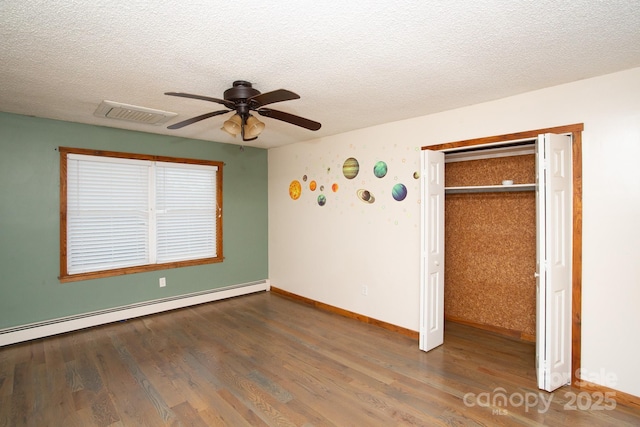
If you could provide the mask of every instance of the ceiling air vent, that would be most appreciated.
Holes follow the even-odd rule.
[[[128,121],[132,122],[158,125],[164,123],[178,114],[170,112],[114,102],[104,100],[98,107],[94,113],[95,116]]]

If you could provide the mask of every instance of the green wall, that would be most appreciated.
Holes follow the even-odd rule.
[[[247,147],[242,152],[239,146],[117,129],[0,113],[0,329],[20,325],[108,308],[265,279],[268,275],[267,220],[267,150]],[[63,146],[223,161],[223,251],[225,259],[222,263],[180,268],[68,283],[59,283],[59,186],[59,146]],[[167,277],[167,286],[160,289],[158,282],[159,277]]]

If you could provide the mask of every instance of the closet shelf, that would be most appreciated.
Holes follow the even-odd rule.
[[[472,186],[445,187],[445,194],[475,193],[496,192],[505,192],[528,191],[535,191],[536,187],[536,184],[515,184],[511,185],[494,185]]]

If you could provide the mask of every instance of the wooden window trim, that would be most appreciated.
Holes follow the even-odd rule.
[[[224,261],[222,240],[223,206],[222,192],[223,184],[223,162],[206,160],[139,154],[99,150],[64,147],[59,147],[60,159],[60,272],[59,280],[63,283],[145,272],[207,264],[218,263]],[[217,167],[217,191],[216,196],[220,214],[216,224],[216,241],[217,253],[216,257],[166,263],[150,264],[116,269],[74,274],[67,274],[67,158],[67,154],[75,154],[161,162],[204,165]]]

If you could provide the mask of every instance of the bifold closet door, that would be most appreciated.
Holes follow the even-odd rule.
[[[419,346],[421,350],[428,351],[442,344],[444,339],[444,169],[445,165],[443,152],[428,150],[423,150],[421,174],[423,192],[422,197],[422,204],[421,269],[420,308],[420,339]]]
[[[536,197],[537,237],[536,284],[537,290],[536,309],[536,369],[539,388],[548,391],[552,391],[570,382],[571,376],[571,336],[572,254],[572,145],[570,136],[551,134],[539,135],[536,147],[536,172],[537,184]]]

